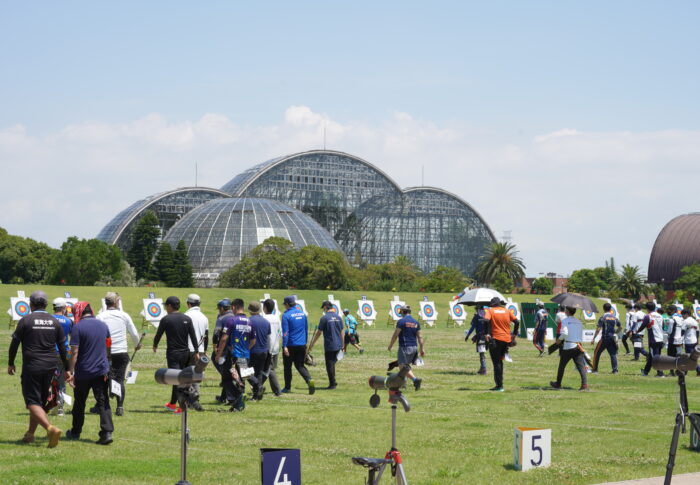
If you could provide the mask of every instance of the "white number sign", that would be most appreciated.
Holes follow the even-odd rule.
[[[519,427],[515,428],[514,443],[514,465],[517,470],[525,471],[534,468],[548,467],[551,462],[551,429]]]

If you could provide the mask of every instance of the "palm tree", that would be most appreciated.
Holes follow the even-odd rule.
[[[488,246],[483,257],[476,268],[475,276],[478,282],[485,285],[491,284],[498,274],[502,273],[509,277],[514,283],[524,277],[525,266],[521,258],[517,256],[518,252],[515,245],[509,242],[496,242]]]
[[[635,300],[639,299],[641,295],[647,296],[648,292],[648,287],[643,281],[645,277],[640,271],[640,267],[626,264],[621,267],[622,270],[617,280],[614,284],[614,288],[620,291],[625,296]]]

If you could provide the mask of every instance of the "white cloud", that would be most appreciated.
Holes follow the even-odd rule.
[[[510,228],[531,273],[551,271],[566,273],[577,267],[599,265],[610,256],[645,267],[654,240],[662,226],[676,214],[698,210],[698,196],[693,183],[700,171],[700,131],[668,130],[653,132],[588,132],[565,128],[521,141],[456,123],[438,124],[400,111],[377,123],[358,121],[341,123],[306,106],[290,106],[278,124],[245,127],[218,113],[207,113],[197,120],[174,122],[156,113],[125,123],[87,122],[66,126],[42,138],[20,124],[0,130],[0,163],[6,182],[0,204],[0,225],[13,232],[58,245],[72,234],[91,238],[118,212],[137,199],[157,192],[194,184],[195,162],[199,163],[199,184],[218,188],[240,172],[270,157],[322,147],[325,133],[326,147],[355,154],[379,167],[404,187],[421,184],[421,167],[425,167],[425,185],[440,186],[466,199],[483,215],[497,235]]]

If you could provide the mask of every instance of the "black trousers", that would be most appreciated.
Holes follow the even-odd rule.
[[[489,351],[494,371],[494,380],[497,387],[503,387],[503,360],[508,348],[508,342],[493,339],[489,345]]]
[[[649,346],[649,353],[646,354],[646,364],[644,368],[644,372],[648,374],[652,367],[652,358],[657,355],[660,355],[664,345],[662,341],[657,343],[651,344]],[[663,375],[663,371],[657,371],[657,375]]]
[[[584,354],[578,347],[572,349],[562,350],[560,354],[560,360],[557,375],[557,384],[561,385],[565,369],[571,359],[573,360],[581,378],[581,384],[582,386],[587,384],[587,375],[585,367],[586,365]]]
[[[118,382],[121,387],[121,396],[117,396],[117,407],[123,407],[126,387],[125,382],[126,370],[130,360],[128,353],[119,353],[117,354],[111,354],[110,359],[110,372],[109,377],[114,381]]]
[[[592,368],[594,372],[598,371],[599,364],[603,351],[607,350],[611,359],[612,371],[618,371],[617,354],[617,346],[615,341],[611,338],[602,338],[597,344],[594,351],[594,356]]]
[[[178,351],[166,353],[166,356],[168,368],[175,369],[183,369],[187,367],[189,363],[190,359],[190,354],[189,349],[185,351]],[[170,404],[176,404],[178,400],[178,386],[173,386],[172,388]]]
[[[283,356],[284,374],[285,389],[291,389],[292,377],[292,364],[295,367],[307,384],[312,379],[305,365],[306,346],[293,346],[287,347],[290,356]]]
[[[114,428],[112,420],[112,416],[108,394],[108,380],[107,376],[98,376],[90,379],[80,379],[75,381],[74,397],[74,404],[72,410],[72,432],[80,436],[83,427],[84,421],[86,400],[91,389],[97,401],[97,406],[100,412],[100,434],[101,438],[107,432],[113,432]]]
[[[629,354],[630,353],[629,346],[627,342],[629,335],[626,333],[625,333],[622,338],[621,340],[627,354]]]
[[[263,385],[266,378],[265,373],[266,369],[269,365],[268,361],[269,357],[269,352],[262,352],[260,353],[252,353],[248,364],[254,368],[254,376],[258,381],[260,385]]]
[[[335,365],[337,361],[338,350],[334,351],[325,351],[325,364],[329,382],[329,386],[336,386],[337,384],[335,376]]]

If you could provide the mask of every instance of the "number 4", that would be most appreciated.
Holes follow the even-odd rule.
[[[282,472],[286,459],[287,458],[283,456],[280,462],[274,481],[274,485],[293,485],[291,481],[288,480],[288,475],[284,473],[282,480],[280,480]]]
[[[532,438],[532,444],[531,449],[532,447],[533,452],[536,451],[539,453],[539,457],[536,461],[531,459],[530,461],[531,465],[535,466],[539,466],[542,462],[543,457],[543,453],[542,449],[538,446],[537,447],[535,441],[542,438],[542,436],[540,435],[533,435]]]

